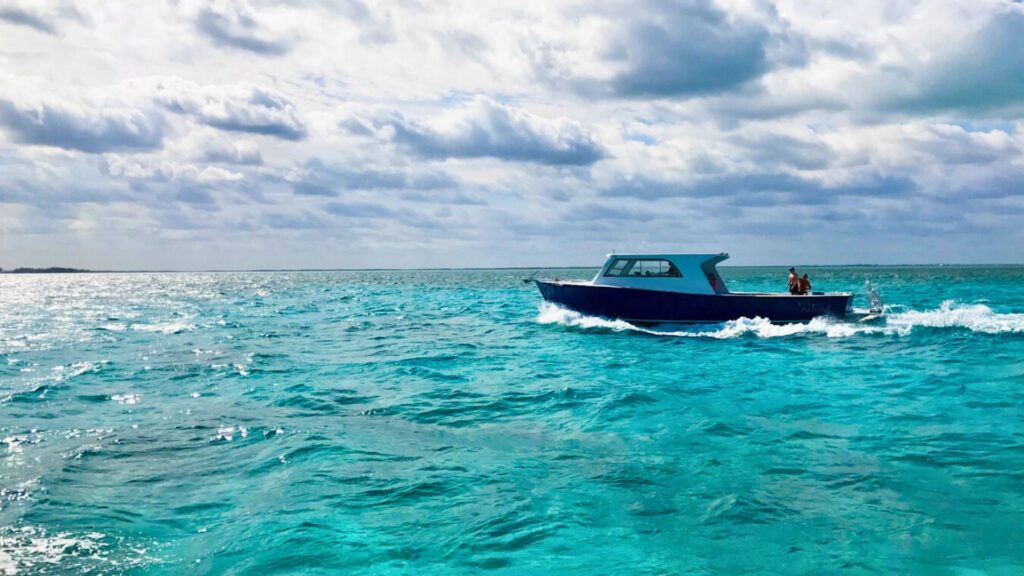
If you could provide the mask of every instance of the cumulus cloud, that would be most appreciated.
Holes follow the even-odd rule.
[[[255,143],[246,140],[230,141],[223,141],[219,140],[207,144],[198,152],[197,159],[206,162],[258,166],[264,163],[261,151]]]
[[[476,96],[464,106],[432,122],[419,121],[407,118],[397,110],[376,109],[367,112],[349,111],[340,125],[356,134],[373,135],[404,147],[425,158],[472,158],[491,157],[509,161],[532,162],[553,165],[589,165],[605,157],[606,153],[599,143],[577,123],[564,118],[551,120],[493,100],[485,96]]]
[[[69,180],[63,181],[51,175],[40,177],[38,172],[44,172],[45,168],[35,166],[37,174],[27,174],[23,176],[13,177],[4,170],[0,170],[0,204],[30,206],[56,213],[61,211],[68,212],[67,206],[90,203],[95,204],[110,204],[116,202],[127,202],[133,200],[132,196],[121,186],[105,183],[101,185],[91,182]]]
[[[133,5],[57,0],[0,0],[0,74],[0,217],[7,226],[0,258],[44,260],[73,243],[108,267],[131,265],[125,251],[135,249],[141,263],[188,267],[529,265],[591,262],[612,247],[687,250],[694,238],[714,237],[754,264],[794,256],[816,261],[1020,259],[1024,125],[1024,61],[1015,39],[1024,36],[1024,5],[1002,1],[817,3],[804,0],[579,0],[515,3],[239,0],[181,0]],[[165,250],[168,237],[191,242],[189,250]],[[927,236],[927,242],[906,242],[907,235]]]
[[[124,183],[133,196],[134,204],[149,211],[152,216],[170,224],[177,229],[196,229],[209,226],[208,214],[221,211],[222,206],[229,205],[236,211],[244,205],[245,196],[242,192],[245,182],[246,174],[214,165],[206,165],[163,159],[159,156],[148,154],[107,154],[100,159],[99,169],[109,183]],[[196,215],[195,210],[201,211],[204,215]]]
[[[285,97],[270,89],[253,85],[202,85],[176,78],[163,78],[150,81],[156,101],[169,111],[192,116],[200,123],[222,130],[264,135],[292,141],[302,140],[307,136],[307,130],[296,107]]]
[[[915,80],[911,95],[896,99],[892,104],[897,107],[918,108],[926,110],[947,110],[951,109],[978,110],[1024,105],[1024,50],[1021,43],[1024,38],[1024,12],[1019,8],[1007,8],[994,14],[988,22],[969,39],[966,46],[956,46],[946,54],[924,66]]]
[[[267,56],[280,56],[285,54],[293,47],[291,42],[287,37],[274,35],[257,17],[257,12],[244,2],[217,0],[200,3],[197,7],[187,3],[183,5],[184,10],[193,20],[197,30],[216,45]]]
[[[589,222],[607,220],[618,222],[625,220],[636,222],[648,222],[656,218],[657,214],[650,210],[628,208],[608,203],[597,203],[592,201],[570,208],[567,214],[563,216],[564,220],[571,222]]]
[[[389,218],[395,216],[396,212],[392,209],[380,204],[363,202],[330,202],[325,207],[325,211],[335,215],[364,219],[365,218]]]
[[[174,181],[208,183],[237,181],[243,179],[242,174],[224,169],[216,166],[203,166],[187,163],[146,159],[135,157],[112,154],[104,157],[100,165],[104,173],[114,177],[162,182],[169,182]]]
[[[781,172],[754,172],[750,173],[728,173],[697,178],[689,181],[677,181],[647,176],[619,177],[601,190],[601,194],[610,197],[629,197],[647,200],[666,198],[726,198],[745,205],[792,203],[808,205],[827,203],[843,196],[861,196],[896,197],[905,195],[917,189],[915,182],[905,177],[868,173],[856,175],[844,182],[828,182],[813,178]]]
[[[17,102],[0,98],[0,124],[5,125],[18,141],[29,144],[49,146],[91,153],[134,150],[155,150],[161,147],[165,136],[166,124],[160,115],[150,110],[145,110],[114,103],[85,104],[77,105],[67,101]]]
[[[731,141],[742,148],[745,157],[761,166],[779,166],[802,170],[813,170],[826,168],[836,156],[826,143],[812,134],[799,136],[781,133],[749,133],[744,130]]]
[[[416,174],[398,170],[343,166],[327,163],[317,158],[312,158],[304,163],[303,167],[290,171],[286,178],[296,194],[311,196],[335,196],[344,191],[359,190],[418,190],[423,191],[449,189],[457,186],[458,182],[446,173],[432,171]]]
[[[58,33],[60,20],[82,20],[81,13],[72,5],[63,3],[54,5],[39,2],[33,3],[22,3],[6,1],[0,3],[0,20],[16,25],[28,27],[47,34],[54,35]]]
[[[264,225],[277,230],[297,230],[326,229],[334,225],[328,218],[305,211],[298,213],[293,213],[273,212],[264,214],[261,219]]]
[[[0,6],[0,19],[9,23],[29,27],[41,32],[52,34],[56,34],[56,27],[51,21],[40,15],[18,6]]]
[[[906,170],[913,170],[923,165],[938,165],[948,168],[960,165],[980,165],[1000,162],[1011,164],[1021,156],[1021,148],[1009,131],[998,129],[983,130],[977,129],[971,130],[959,125],[943,123],[908,123],[899,125],[888,125],[864,130],[863,140],[865,148],[872,150],[873,154],[885,159],[886,164]]]
[[[566,86],[586,95],[634,98],[682,97],[723,92],[760,77],[772,68],[772,47],[792,50],[785,37],[776,39],[763,22],[728,14],[709,0],[644,0],[637,2],[590,4],[586,10],[580,9],[573,15],[596,19],[593,32],[573,41],[572,31],[567,31],[567,40],[548,43],[538,49],[537,71],[542,77],[558,86]]]

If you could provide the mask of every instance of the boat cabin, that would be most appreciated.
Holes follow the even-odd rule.
[[[695,294],[728,294],[729,292],[715,266],[729,257],[725,252],[718,254],[612,254],[592,282],[595,285],[624,287]]]

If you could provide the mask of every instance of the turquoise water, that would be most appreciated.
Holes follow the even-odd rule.
[[[866,278],[879,287],[890,313],[885,324],[855,325],[821,321],[781,327],[750,319],[714,326],[645,330],[543,306],[523,271],[453,271],[0,276],[0,574],[745,574],[1022,574],[1024,568],[1024,268],[809,268],[816,289],[861,290]],[[786,279],[784,269],[726,268],[721,272],[733,290],[779,289]],[[550,275],[585,278],[594,271],[565,270]]]

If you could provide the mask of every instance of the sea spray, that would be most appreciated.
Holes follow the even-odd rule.
[[[841,338],[864,334],[881,334],[907,336],[914,328],[939,328],[962,329],[985,334],[1014,333],[1024,332],[1024,313],[997,313],[984,304],[967,304],[945,301],[937,309],[921,311],[912,310],[886,313],[879,323],[860,324],[826,317],[817,318],[805,323],[774,324],[763,318],[743,318],[718,324],[672,325],[664,324],[648,327],[640,327],[621,320],[614,320],[584,315],[547,302],[541,302],[537,322],[544,324],[557,324],[578,328],[633,332],[662,336],[717,338],[735,338],[748,335],[764,338],[817,334],[833,338]]]

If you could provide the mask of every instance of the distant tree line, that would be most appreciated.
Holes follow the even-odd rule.
[[[3,268],[0,268],[0,273],[10,273],[14,274],[23,273],[80,273],[89,272],[89,270],[64,267],[30,268],[32,267],[20,267],[5,272]]]

